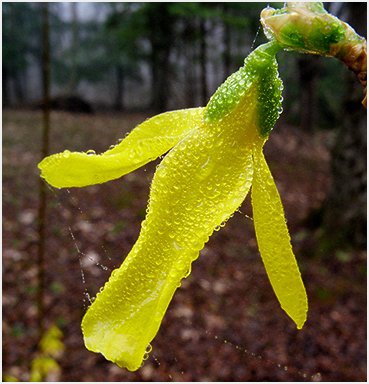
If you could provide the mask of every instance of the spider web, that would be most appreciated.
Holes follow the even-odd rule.
[[[282,354],[278,359],[278,353],[273,355],[259,347],[255,348],[252,342],[252,335],[245,338],[238,323],[234,328],[225,309],[220,314],[207,308],[212,305],[212,299],[203,300],[207,293],[214,295],[232,297],[232,287],[227,287],[226,273],[219,272],[214,279],[203,277],[198,283],[200,266],[196,260],[192,267],[192,273],[188,279],[183,279],[182,286],[176,292],[156,338],[152,342],[152,352],[146,355],[141,368],[135,373],[129,374],[149,381],[155,377],[155,371],[159,370],[161,379],[165,381],[213,381],[214,377],[204,369],[196,370],[193,365],[196,360],[196,349],[202,351],[201,344],[209,345],[209,355],[204,361],[204,366],[211,364],[213,354],[219,368],[218,379],[220,374],[227,378],[232,377],[231,370],[238,369],[239,380],[269,379],[275,381],[289,380],[308,381],[322,381],[321,374],[299,364],[294,365],[293,361]],[[136,223],[132,235],[129,234],[129,244],[124,244],[123,250],[112,256],[106,244],[107,239],[113,240],[125,236],[126,227],[112,223],[108,220],[96,220],[99,215],[95,212],[99,203],[93,196],[107,196],[106,186],[102,185],[78,189],[53,191],[58,208],[62,212],[69,208],[74,212],[66,221],[71,245],[78,260],[80,276],[80,293],[82,297],[81,306],[85,312],[93,301],[96,294],[114,269],[119,267],[138,235],[140,218]],[[241,220],[252,226],[252,219],[249,215],[248,201],[235,214],[236,219]],[[140,176],[130,178],[132,183],[145,178],[148,193],[149,181],[155,169],[154,165],[142,170]],[[211,241],[200,254],[199,261],[203,258],[212,258],[213,245]],[[232,225],[232,217],[227,225],[214,233],[213,237],[223,237],[228,225]],[[113,188],[130,182],[124,180],[106,183]],[[268,329],[255,329],[255,338],[262,332],[268,334]],[[256,316],[249,307],[252,322],[257,322]],[[173,335],[178,332],[178,340],[173,341]],[[246,373],[247,369],[252,369],[251,375]],[[232,255],[229,262],[233,269]],[[86,355],[93,354],[85,349]],[[116,366],[116,372],[123,371]],[[196,316],[197,311],[204,316]],[[97,229],[101,225],[105,230]],[[278,316],[283,316],[282,309]],[[245,295],[245,306],[248,299]],[[95,199],[96,207],[92,206]]]

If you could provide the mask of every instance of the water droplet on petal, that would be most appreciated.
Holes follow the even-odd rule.
[[[65,150],[63,153],[63,157],[68,158],[70,156],[71,152],[69,150]]]

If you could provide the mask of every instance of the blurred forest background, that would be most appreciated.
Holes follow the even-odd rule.
[[[153,353],[137,373],[125,371],[84,348],[80,323],[90,295],[94,296],[129,251],[137,238],[147,202],[150,182],[158,160],[120,180],[87,188],[56,191],[39,182],[38,162],[48,153],[69,150],[102,152],[142,121],[154,114],[174,109],[204,106],[220,84],[241,66],[248,53],[266,40],[259,22],[260,11],[266,6],[281,7],[284,3],[108,3],[24,3],[2,2],[3,132],[3,380],[8,381],[205,381],[366,381],[366,109],[361,105],[363,90],[355,76],[338,60],[282,51],[277,57],[283,83],[284,111],[265,148],[266,155],[282,197],[295,251],[308,292],[310,307],[306,326],[298,332],[280,309],[269,284],[259,257],[251,219],[249,199],[221,231],[215,233],[193,266],[192,273],[175,295],[158,335],[153,342]],[[362,2],[324,3],[328,11],[351,24],[361,36],[366,37],[367,3]]]

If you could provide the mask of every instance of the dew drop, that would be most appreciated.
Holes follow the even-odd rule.
[[[70,156],[71,152],[69,150],[65,150],[63,153],[63,157],[68,158]]]
[[[185,150],[186,148],[186,143],[182,141],[179,145],[179,149],[181,150]]]
[[[93,150],[89,150],[85,153],[88,155],[96,155],[96,152]]]
[[[87,299],[88,300],[91,305],[93,301],[90,296],[88,292],[87,291],[86,289],[84,293],[84,294]]]
[[[311,378],[313,382],[320,382],[321,380],[321,373],[317,373],[313,375],[312,376]]]

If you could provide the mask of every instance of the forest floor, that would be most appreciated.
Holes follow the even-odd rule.
[[[328,144],[333,134],[325,132],[308,135],[296,129],[280,124],[273,130],[264,152],[283,200],[294,249],[306,287],[309,301],[308,319],[302,330],[298,330],[281,308],[272,290],[259,255],[252,222],[249,197],[222,230],[215,232],[192,266],[192,272],[175,294],[156,337],[151,344],[153,349],[143,367],[134,373],[120,368],[84,347],[80,324],[88,303],[86,291],[92,298],[108,278],[112,270],[119,266],[135,242],[145,213],[151,179],[158,160],[122,178],[99,186],[65,190],[48,189],[48,210],[45,265],[45,326],[57,325],[63,334],[64,352],[55,358],[60,368],[46,379],[60,381],[357,381],[366,381],[366,253],[353,250],[329,254],[319,251],[316,232],[311,231],[304,220],[312,212],[321,206],[328,192],[330,183]],[[3,379],[29,381],[32,362],[41,353],[37,348],[37,224],[40,150],[42,114],[36,111],[3,110]],[[51,153],[69,150],[102,152],[148,116],[140,114],[114,114],[74,115],[62,112],[52,112]]]

